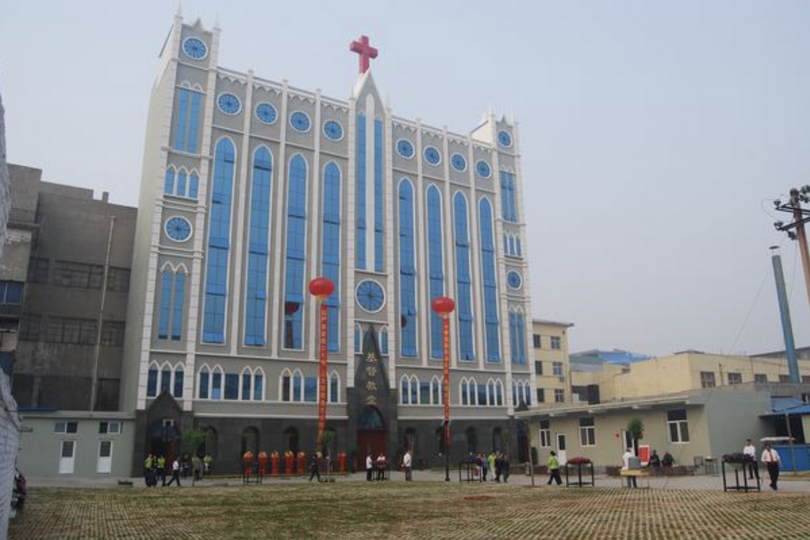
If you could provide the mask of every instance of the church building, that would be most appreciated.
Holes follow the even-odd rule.
[[[511,449],[515,461],[519,427],[514,412],[530,405],[536,384],[531,336],[531,305],[518,130],[514,121],[488,113],[465,135],[396,116],[382,100],[368,62],[378,55],[364,35],[350,47],[360,55],[360,74],[345,100],[219,67],[220,29],[185,23],[178,14],[164,45],[150,101],[132,266],[120,408],[136,414],[134,470],[147,452],[176,452],[175,437],[192,426],[210,431],[205,446],[220,472],[236,470],[242,451],[313,451],[317,438],[319,326],[317,300],[307,291],[310,280],[323,275],[336,284],[328,305],[328,389],[327,429],[335,432],[334,450],[362,458],[370,451],[393,459],[411,447],[417,466],[442,463],[443,411],[442,397],[443,337],[441,319],[430,309],[433,298],[447,295],[456,301],[450,324],[450,365],[451,455],[454,462],[465,453]]]

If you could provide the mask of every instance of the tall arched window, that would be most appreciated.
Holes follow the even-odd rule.
[[[433,184],[427,191],[427,206],[428,240],[430,301],[444,295],[444,274],[441,195],[437,187]],[[431,358],[443,359],[443,331],[442,320],[436,313],[431,310],[430,321]]]
[[[248,265],[244,345],[259,346],[265,345],[267,286],[267,277],[270,211],[272,162],[272,155],[266,147],[260,145],[254,153],[252,177],[249,232]]]
[[[160,273],[161,278],[160,295],[160,305],[158,329],[158,339],[168,339],[171,304],[172,282],[172,272],[166,269]]]
[[[242,372],[241,377],[242,378],[241,385],[241,390],[240,399],[243,401],[247,401],[251,399],[252,393],[252,388],[253,384],[252,377],[253,374],[251,368],[245,367]]]
[[[356,209],[355,238],[356,268],[361,269],[366,269],[366,236],[367,232],[366,213],[366,116],[362,113],[356,114],[356,148],[357,152],[356,159],[356,199],[355,203]]]
[[[329,377],[328,400],[329,403],[338,403],[340,400],[340,379],[338,373],[334,370]]]
[[[284,348],[299,350],[303,348],[302,335],[304,270],[305,262],[307,164],[301,154],[297,154],[290,159],[288,185],[287,231],[285,281],[284,330]]]
[[[230,235],[233,175],[235,164],[235,150],[232,141],[223,138],[216,145],[211,204],[209,218],[209,231],[206,270],[205,305],[203,327],[203,341],[211,343],[224,343],[225,321],[225,312],[227,301],[227,284]]]
[[[502,216],[505,221],[517,222],[515,198],[515,175],[507,171],[501,171],[501,187],[502,209]]]
[[[456,253],[457,311],[459,342],[459,359],[463,361],[474,361],[473,324],[471,301],[471,283],[467,210],[467,201],[464,195],[458,191],[454,197],[454,213]]]
[[[401,321],[402,325],[401,336],[401,355],[405,357],[412,357],[417,355],[416,340],[416,294],[414,224],[413,188],[408,179],[403,179],[399,186],[399,222],[400,288]]]
[[[442,382],[438,376],[434,376],[431,380],[431,403],[434,405],[441,405],[443,396],[442,387]]]
[[[482,198],[479,205],[480,213],[479,218],[480,228],[481,250],[482,256],[481,260],[483,281],[486,348],[486,361],[500,362],[500,352],[497,295],[495,265],[495,247],[494,242],[492,206],[487,198]]]
[[[384,216],[383,209],[384,205],[383,192],[383,122],[379,119],[375,119],[374,124],[374,211],[375,230],[374,237],[375,261],[375,271],[380,272],[385,271],[385,258],[383,250],[384,236]]]
[[[209,368],[205,365],[199,370],[198,381],[198,399],[208,399],[210,395],[210,372]]]
[[[148,371],[147,386],[147,397],[156,397],[158,392],[158,383],[159,369],[157,364],[153,362],[150,366]]]
[[[523,365],[526,361],[525,329],[524,328],[525,322],[523,313],[518,310],[510,309],[509,313],[510,335],[511,357],[513,364]]]
[[[168,262],[160,273],[160,303],[158,327],[158,339],[168,339],[170,334],[172,340],[178,341],[182,338],[183,320],[183,313],[185,302],[185,269],[182,264],[178,270],[174,270]]]
[[[257,368],[253,374],[253,394],[252,399],[255,401],[264,401],[264,385],[265,377],[264,372],[261,368]]]
[[[410,404],[410,380],[407,375],[402,375],[400,383],[400,403],[406,405]]]
[[[324,169],[322,241],[322,275],[334,282],[335,290],[326,301],[329,315],[328,322],[328,350],[334,352],[339,351],[339,297],[341,236],[340,232],[341,184],[341,175],[339,167],[333,162],[329,162]]]

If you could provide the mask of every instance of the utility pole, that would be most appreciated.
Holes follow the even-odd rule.
[[[116,216],[110,216],[110,221],[107,245],[101,290],[101,298],[95,338],[93,361],[93,366],[91,380],[90,411],[94,411],[97,404],[99,372],[100,350],[102,338],[102,328],[106,303],[106,297],[109,273],[112,243],[115,226]]]
[[[774,201],[775,210],[788,213],[792,215],[793,221],[787,224],[781,221],[774,222],[774,227],[779,231],[786,232],[790,239],[798,241],[801,254],[803,271],[808,299],[810,305],[810,257],[805,229],[805,223],[810,222],[810,210],[803,208],[802,203],[810,203],[810,185],[806,185],[800,188],[792,188],[790,191],[790,201],[785,203],[778,199]]]

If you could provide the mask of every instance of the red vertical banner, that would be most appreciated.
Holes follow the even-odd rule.
[[[450,346],[450,325],[449,316],[445,315],[443,319],[443,374],[442,397],[444,408],[445,434],[445,444],[449,446],[449,439],[450,431],[449,427],[450,405],[449,378]]]
[[[318,444],[320,445],[322,439],[322,435],[326,427],[327,389],[328,391],[327,371],[328,349],[328,308],[324,299],[321,303],[320,310],[320,346],[319,369],[319,405],[318,410],[319,414],[318,427]]]

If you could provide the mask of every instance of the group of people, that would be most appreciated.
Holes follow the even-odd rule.
[[[510,463],[507,455],[503,452],[497,452],[493,451],[488,455],[482,453],[474,454],[470,453],[469,460],[475,465],[474,474],[478,476],[482,482],[486,482],[489,477],[496,482],[501,482],[501,478],[506,484],[510,473]]]
[[[773,490],[779,490],[777,485],[781,463],[781,459],[777,451],[773,449],[770,443],[766,442],[764,446],[760,461],[765,463],[769,476],[770,482],[769,486]],[[759,465],[757,457],[757,449],[750,438],[746,440],[746,444],[743,449],[743,453],[746,457],[749,471],[749,479],[753,479],[760,480],[759,473]]]
[[[375,459],[373,457],[371,451],[367,455],[365,463],[367,481],[375,480],[380,481],[386,480],[386,474],[388,470],[388,464],[386,456],[382,453]]]
[[[148,454],[144,461],[144,474],[146,487],[155,487],[159,480],[163,486],[170,486],[174,484],[181,486],[180,478],[193,474],[195,481],[200,479],[205,475],[211,474],[213,461],[213,457],[208,454],[201,458],[196,455],[184,454],[180,457],[175,457],[170,464],[164,455]],[[171,467],[171,476],[168,482],[166,478],[169,471],[167,465]]]

